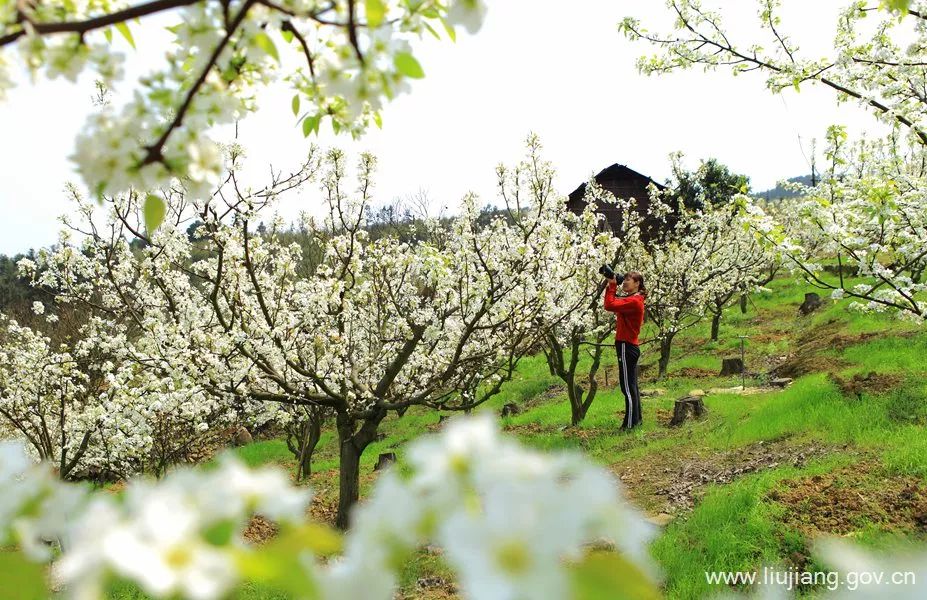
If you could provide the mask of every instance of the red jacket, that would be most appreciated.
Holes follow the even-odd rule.
[[[638,338],[644,319],[644,296],[639,294],[623,297],[616,296],[617,283],[611,280],[606,287],[604,298],[604,310],[616,313],[616,331],[615,340],[628,342],[639,346]]]

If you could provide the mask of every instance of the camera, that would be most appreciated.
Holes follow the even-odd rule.
[[[600,268],[598,272],[608,279],[616,278],[616,274],[610,266],[606,264],[603,264]]]

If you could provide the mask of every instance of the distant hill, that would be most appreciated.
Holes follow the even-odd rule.
[[[760,191],[750,192],[753,197],[762,199],[773,200],[792,198],[798,195],[794,192],[783,188],[781,184],[777,184],[777,186],[771,189]],[[789,178],[785,181],[801,183],[805,185],[811,185],[811,174]]]

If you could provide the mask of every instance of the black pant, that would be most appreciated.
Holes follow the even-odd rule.
[[[638,346],[625,341],[617,341],[616,348],[619,362],[618,367],[619,385],[625,401],[625,415],[622,427],[629,429],[641,424],[642,420],[640,395],[638,386],[637,369],[640,351]]]

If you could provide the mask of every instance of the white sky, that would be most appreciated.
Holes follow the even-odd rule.
[[[284,86],[261,94],[261,110],[240,123],[240,142],[247,147],[250,169],[263,175],[269,163],[280,169],[298,164],[310,143],[336,144],[352,153],[369,150],[380,158],[376,192],[381,203],[424,190],[435,205],[453,209],[468,190],[476,192],[487,202],[495,202],[495,164],[513,164],[522,157],[524,137],[532,130],[541,136],[547,158],[558,167],[558,188],[565,194],[606,166],[620,162],[661,182],[669,175],[668,153],[683,150],[692,168],[703,158],[714,157],[750,178],[755,191],[772,187],[778,179],[810,172],[798,136],[809,149],[811,137],[822,138],[827,125],[837,122],[848,125],[852,134],[878,128],[873,118],[853,105],[837,105],[832,91],[809,86],[779,96],[767,92],[762,75],[690,72],[647,78],[636,73],[635,58],[652,50],[646,45],[627,42],[616,29],[623,15],[637,16],[653,30],[670,18],[661,1],[621,0],[489,0],[489,15],[477,36],[459,35],[457,42],[423,42],[416,52],[427,78],[413,83],[413,90],[385,107],[383,131],[374,130],[357,143],[343,136],[304,139],[289,109],[291,94]],[[11,254],[54,243],[59,226],[56,217],[70,209],[62,191],[65,181],[77,179],[69,161],[75,137],[91,108],[92,78],[75,85],[63,81],[30,83],[24,77],[0,111],[0,253]],[[833,36],[836,12],[847,0],[786,0],[782,30],[790,33],[809,56],[827,55]],[[124,87],[129,87],[133,72],[148,70],[162,53],[156,25],[134,27],[139,51],[130,55]],[[737,37],[748,44],[755,29],[754,3],[741,0],[714,0]],[[313,186],[280,206],[285,217],[320,206],[320,197]]]

